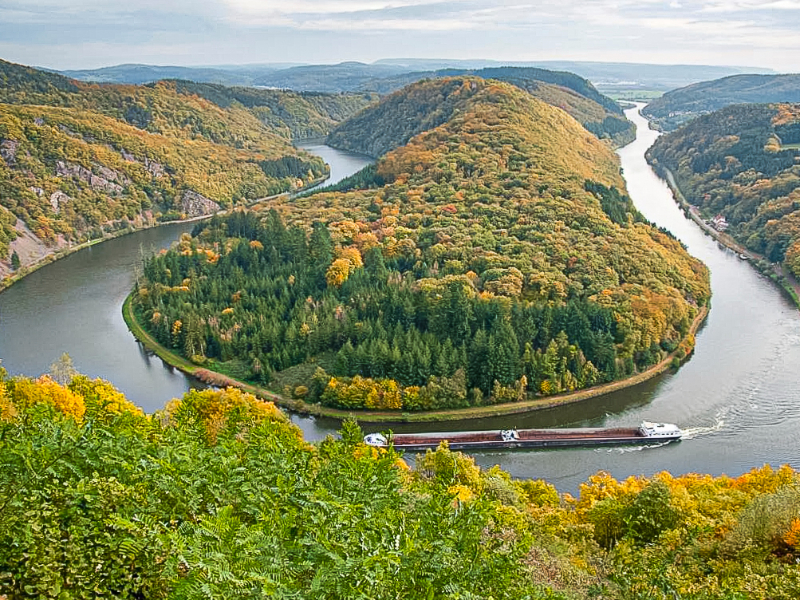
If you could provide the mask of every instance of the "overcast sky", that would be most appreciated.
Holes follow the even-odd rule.
[[[195,65],[282,62],[332,63],[348,60],[370,61],[391,57],[496,59],[501,60],[579,60],[733,65],[769,67],[781,71],[800,72],[800,0],[541,0],[537,2],[511,0],[0,0],[0,58],[26,64],[56,68],[90,68],[132,62],[169,65]]]

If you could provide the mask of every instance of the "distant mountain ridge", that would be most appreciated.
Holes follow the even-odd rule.
[[[773,73],[769,70],[752,67],[728,67],[697,65],[659,65],[632,63],[612,63],[577,61],[512,61],[433,59],[401,59],[383,59],[370,64],[351,61],[333,65],[299,65],[273,64],[233,66],[186,67],[142,65],[120,65],[95,69],[62,71],[65,75],[84,81],[123,83],[149,83],[162,79],[185,79],[198,82],[231,85],[288,88],[300,91],[380,91],[383,79],[414,73],[438,71],[448,69],[471,70],[502,67],[529,67],[572,72],[591,81],[603,91],[623,82],[628,87],[664,91],[698,82],[743,73]]]
[[[63,75],[77,80],[104,83],[137,84],[145,84],[166,79],[182,79],[227,85],[251,85],[254,77],[259,76],[264,72],[265,66],[252,71],[245,68],[238,70],[210,67],[197,67],[163,66],[140,64],[124,64],[96,69],[60,71]]]
[[[747,74],[727,77],[698,83],[672,91],[653,101],[642,112],[664,131],[674,131],[683,124],[701,115],[710,113],[733,104],[787,102],[800,102],[800,74],[771,75]]]

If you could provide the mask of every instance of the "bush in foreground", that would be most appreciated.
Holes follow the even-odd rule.
[[[796,598],[800,592],[798,475],[787,467],[757,469],[738,478],[659,474],[654,479],[633,478],[620,482],[601,472],[582,485],[579,497],[561,496],[545,481],[515,481],[497,467],[482,471],[471,458],[442,447],[419,457],[415,471],[396,453],[364,446],[359,427],[345,422],[340,436],[311,446],[278,409],[236,389],[192,391],[154,415],[144,415],[107,382],[77,376],[65,387],[50,379],[5,378],[0,372],[0,594],[12,598],[441,598],[456,599],[593,598]]]

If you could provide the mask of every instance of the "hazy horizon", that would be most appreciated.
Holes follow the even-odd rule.
[[[336,64],[345,61],[372,62],[390,57],[489,60],[504,62],[543,61],[619,62],[644,64],[765,67],[781,72],[796,71],[800,62],[800,0],[701,0],[683,1],[637,0],[543,0],[536,3],[478,0],[303,0],[288,2],[272,0],[135,0],[123,4],[105,0],[0,0],[0,56],[9,61],[55,69],[88,69],[124,64],[195,66],[279,63]]]
[[[450,62],[471,63],[496,63],[509,66],[514,63],[529,63],[534,64],[571,62],[589,65],[616,65],[672,67],[715,67],[747,70],[745,69],[771,70],[777,73],[791,73],[800,72],[800,65],[795,71],[782,71],[757,65],[693,63],[668,63],[624,61],[613,61],[557,59],[521,61],[515,58],[501,59],[481,57],[470,59],[422,56],[413,58],[397,56],[385,56],[375,60],[369,61],[353,59],[337,61],[302,62],[298,61],[223,63],[202,63],[194,64],[173,62],[151,63],[130,61],[104,64],[90,67],[80,66],[60,69],[48,65],[20,63],[28,66],[65,71],[82,71],[127,66],[143,66],[159,68],[237,69],[272,67],[281,69],[310,66],[335,66],[348,63],[356,63],[368,65],[387,64],[402,64],[402,61]],[[1,56],[0,59],[8,60]]]

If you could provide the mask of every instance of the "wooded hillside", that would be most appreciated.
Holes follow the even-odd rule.
[[[147,225],[157,221],[197,216],[241,202],[295,189],[323,176],[327,169],[322,160],[293,148],[290,139],[325,134],[336,124],[368,104],[372,97],[361,95],[294,94],[277,91],[259,91],[171,81],[142,86],[88,84],[0,60],[0,275],[17,266],[24,266],[68,244],[102,236],[109,231]]]
[[[481,69],[474,71],[451,69],[427,73],[414,73],[401,75],[378,88],[384,93],[393,92],[411,83],[424,79],[471,76],[507,82],[552,105],[564,110],[599,138],[611,140],[615,145],[623,145],[633,140],[635,133],[634,125],[625,118],[621,109],[613,100],[599,93],[589,81],[571,73],[532,68],[502,67]],[[376,157],[404,143],[414,135],[447,119],[448,106],[430,106],[430,98],[414,99],[406,110],[418,111],[428,117],[415,119],[411,114],[402,114],[406,121],[399,123],[388,123],[383,120],[383,114],[388,110],[398,110],[388,100],[344,123],[329,136],[328,141],[333,146],[366,153]],[[392,131],[385,132],[367,133],[367,129],[378,124],[388,125]],[[400,100],[406,94],[397,94],[398,101],[406,102],[410,100]],[[369,135],[370,143],[363,141]]]
[[[278,373],[314,360],[338,378],[319,372],[310,390],[307,372],[300,392],[337,406],[418,410],[511,401],[533,394],[553,394],[628,376],[659,361],[681,345],[683,355],[692,348],[687,328],[709,295],[707,270],[667,234],[645,223],[626,195],[616,154],[569,116],[511,85],[465,77],[419,82],[369,111],[381,145],[393,145],[417,129],[428,129],[382,157],[371,172],[373,188],[340,193],[326,192],[263,204],[261,214],[243,213],[205,223],[175,249],[148,262],[136,295],[139,317],[162,344],[176,348],[194,360],[257,382],[283,381]]]
[[[699,118],[677,131],[659,138],[648,154],[651,164],[671,170],[685,196],[709,218],[719,214],[725,217],[729,225],[728,232],[749,249],[764,255],[770,262],[783,262],[796,275],[800,276],[800,105],[795,104],[732,106]]]
[[[697,117],[734,104],[761,103],[800,102],[800,75],[794,74],[784,75],[736,75],[711,81],[701,82],[668,92],[653,101],[641,111],[663,131],[673,131],[685,123]]]

